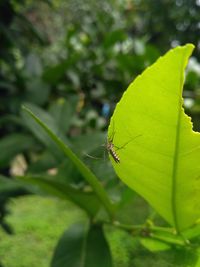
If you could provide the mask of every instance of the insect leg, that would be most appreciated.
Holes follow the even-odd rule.
[[[112,118],[113,130],[112,134],[110,138],[108,138],[108,141],[113,143],[114,138],[115,134],[114,120]]]
[[[138,135],[134,137],[130,140],[125,143],[120,147],[115,146],[116,150],[115,148],[116,152],[117,150],[125,148],[128,144],[137,138],[143,135],[140,135],[142,134]]]
[[[85,152],[84,153],[84,154],[86,157],[98,160],[102,158],[100,158],[92,156]]]

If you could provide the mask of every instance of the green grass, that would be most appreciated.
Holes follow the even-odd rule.
[[[16,234],[12,235],[8,235],[0,229],[0,260],[4,265],[4,267],[49,267],[53,252],[59,238],[66,228],[67,228],[74,223],[85,219],[85,216],[83,212],[70,203],[51,198],[35,196],[28,196],[15,199],[10,202],[10,209],[11,213],[6,219],[13,228]],[[111,247],[111,251],[114,261],[113,267],[131,267],[135,266],[139,267],[154,266],[164,267],[189,266],[194,266],[187,264],[182,264],[181,259],[185,257],[192,260],[192,256],[183,251],[179,251],[178,254],[173,250],[157,253],[151,253],[139,245],[137,238],[133,238],[122,230],[115,230],[107,225],[105,228],[107,238]]]
[[[69,203],[59,201],[59,200],[35,196],[29,196],[13,200],[10,204],[11,215],[9,216],[7,220],[13,228],[15,233],[14,235],[8,235],[1,231],[0,232],[0,258],[5,267],[47,267],[49,266],[53,251],[59,237],[65,229],[74,222],[84,218],[84,214],[78,209]]]
[[[7,235],[0,229],[0,260],[4,265],[6,267],[49,267],[53,251],[61,234],[67,228],[73,223],[84,219],[85,215],[80,210],[70,203],[63,202],[59,200],[50,198],[35,196],[26,196],[11,201],[10,208],[11,213],[7,218],[7,222],[12,226],[15,233],[14,235]],[[107,235],[111,248],[114,261],[114,267],[129,267],[131,244],[127,235],[121,231],[111,231],[109,230]]]

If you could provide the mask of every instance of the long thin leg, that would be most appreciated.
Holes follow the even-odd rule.
[[[125,148],[126,145],[127,147],[127,145],[138,137],[143,136],[141,134],[137,136],[128,141],[120,147],[115,146],[116,150],[115,148],[116,152],[117,150]]]
[[[98,160],[102,159],[97,157],[92,156],[85,152],[84,153],[84,154],[86,157]]]

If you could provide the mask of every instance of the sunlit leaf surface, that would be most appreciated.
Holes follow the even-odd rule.
[[[199,165],[200,153],[200,135],[192,130],[192,126],[191,119],[185,114],[182,106],[183,102],[182,96],[182,92],[184,80],[184,71],[189,57],[193,49],[193,45],[187,43],[187,45],[173,49],[164,56],[158,59],[157,62],[147,69],[131,83],[118,104],[115,110],[109,127],[108,138],[114,145],[114,150],[120,159],[120,163],[116,163],[111,154],[110,156],[115,170],[120,178],[129,186],[145,198],[155,209],[164,218],[179,231],[191,226],[200,216],[200,169]]]

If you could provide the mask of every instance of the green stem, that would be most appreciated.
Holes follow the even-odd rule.
[[[185,241],[180,239],[174,239],[173,241],[170,239],[169,239],[165,237],[155,235],[157,234],[151,233],[150,236],[152,238],[159,241],[165,242],[165,243],[177,245],[184,246],[186,245]]]
[[[115,226],[125,230],[128,231],[139,231],[147,229],[151,231],[152,232],[156,232],[160,231],[158,232],[168,233],[173,235],[177,234],[175,233],[173,228],[169,228],[157,226],[149,226],[145,224],[137,225],[135,225],[123,224],[117,221],[116,221],[112,223],[114,224],[112,225],[116,225]]]
[[[183,239],[183,237],[179,235],[178,237],[173,228],[168,228],[157,226],[150,226],[146,224],[138,225],[133,225],[123,224],[119,222],[113,222],[113,225],[126,231],[131,232],[131,234],[139,236],[143,236],[157,240],[161,241],[167,244],[184,246],[189,244],[189,241],[185,239]],[[163,233],[163,237],[162,235]]]

